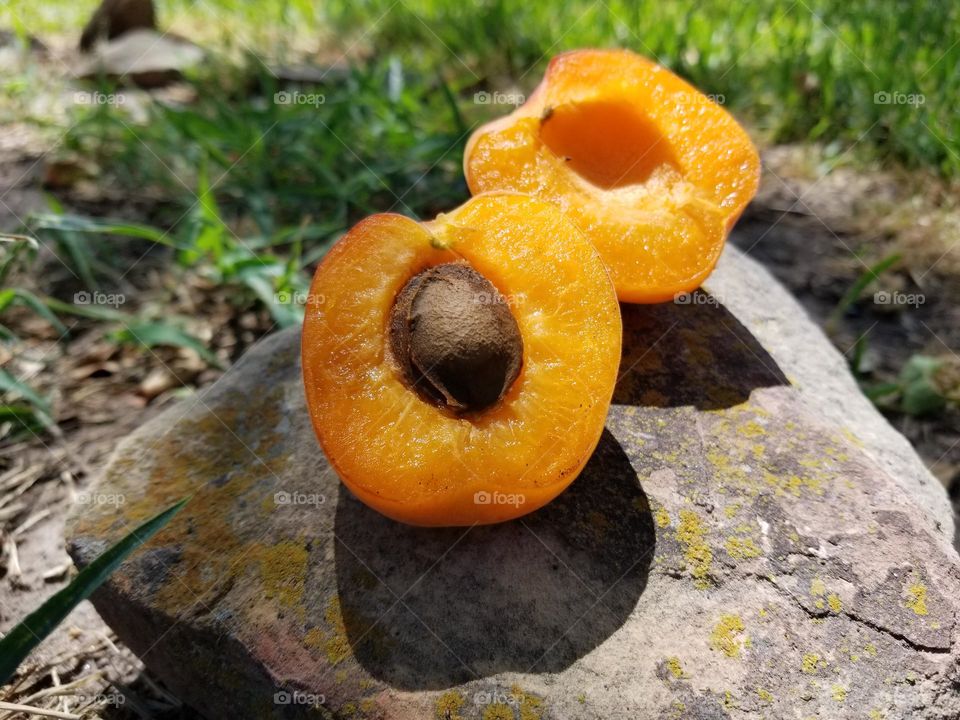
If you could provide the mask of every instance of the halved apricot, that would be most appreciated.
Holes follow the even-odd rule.
[[[581,232],[550,203],[517,193],[480,194],[455,210],[423,224],[396,214],[375,215],[360,222],[332,249],[315,273],[303,331],[302,357],[307,403],[317,436],[331,464],[356,497],[391,518],[416,525],[449,526],[499,522],[531,512],[557,496],[580,472],[599,440],[614,387],[620,358],[621,322],[615,292],[601,258]]]
[[[542,82],[527,102],[510,115],[479,128],[469,140],[464,159],[465,176],[472,193],[506,190],[532,194],[558,204],[595,244],[608,267],[620,299],[629,302],[660,302],[698,287],[715,266],[729,230],[756,191],[759,180],[760,159],[747,134],[723,108],[664,68],[626,50],[577,50],[552,59]]]

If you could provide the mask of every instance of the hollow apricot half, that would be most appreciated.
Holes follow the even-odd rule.
[[[758,188],[760,159],[749,137],[728,112],[670,71],[627,50],[578,50],[559,55],[551,61],[542,82],[525,103],[509,115],[479,128],[470,138],[464,157],[464,170],[471,193],[505,190],[529,193],[557,203],[595,244],[609,269],[620,299],[629,302],[660,302],[698,287],[714,268],[730,228]]]
[[[491,193],[476,196],[457,209],[424,223],[396,214],[377,214],[358,223],[329,253],[314,275],[303,331],[302,358],[307,404],[319,442],[344,484],[360,500],[392,519],[423,526],[458,526],[499,522],[528,513],[552,500],[575,479],[598,443],[614,388],[620,356],[621,320],[613,284],[596,250],[555,205],[522,194]],[[458,355],[448,362],[443,350],[459,344],[492,361],[496,398],[469,394],[470,378],[455,375],[476,371],[487,388],[486,364],[462,365]],[[488,333],[476,319],[490,302],[501,307],[488,325],[511,339],[516,362],[506,361],[484,338]],[[433,345],[417,335],[441,327]],[[423,365],[428,356],[430,365],[447,365],[447,376]],[[456,397],[447,402],[443,387]],[[436,376],[436,387],[423,379]],[[468,390],[455,388],[460,379]]]

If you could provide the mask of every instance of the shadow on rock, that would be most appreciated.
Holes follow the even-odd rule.
[[[658,407],[675,407],[687,405],[706,410],[729,407],[745,402],[755,388],[790,384],[773,359],[744,326],[711,295],[699,290],[686,296],[688,303],[680,304],[675,302],[652,305],[621,305],[624,337],[619,380],[613,399],[613,404]]]
[[[596,451],[580,476],[558,499],[531,515],[503,524],[470,528],[426,529],[397,524],[363,505],[341,487],[335,524],[337,583],[348,640],[358,661],[375,677],[401,689],[438,689],[503,672],[559,672],[599,645],[626,622],[645,586],[656,542],[648,503],[626,454],[612,434],[605,430]]]

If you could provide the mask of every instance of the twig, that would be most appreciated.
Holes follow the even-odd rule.
[[[0,701],[0,710],[6,710],[16,712],[20,712],[35,716],[58,718],[64,720],[81,720],[81,716],[70,713],[62,712],[54,710],[34,707],[19,704]]]
[[[16,537],[25,532],[38,523],[47,517],[50,516],[54,508],[49,506],[25,519],[26,520],[13,530],[12,535]]]

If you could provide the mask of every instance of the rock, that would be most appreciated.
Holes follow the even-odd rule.
[[[143,88],[161,87],[180,79],[183,71],[199,64],[205,56],[204,51],[195,44],[167,33],[162,34],[150,29],[138,29],[127,32],[113,40],[95,46],[89,58],[81,62],[74,75],[75,79],[96,80],[103,76],[119,81],[127,81]]]
[[[103,39],[111,40],[131,31],[139,29],[156,30],[155,10],[152,0],[103,0],[94,13],[83,30],[79,44],[80,51],[89,52],[97,42]]]
[[[950,543],[954,528],[945,494],[907,445],[858,392],[838,353],[767,273],[731,246],[710,283],[711,294],[695,293],[686,304],[624,307],[624,371],[600,446],[579,479],[555,502],[518,522],[468,529],[419,529],[393,523],[359,503],[341,487],[316,444],[303,403],[296,332],[279,333],[263,341],[208,391],[166,412],[122,442],[104,473],[98,491],[126,498],[120,512],[100,506],[75,511],[68,528],[70,554],[82,566],[134,524],[192,491],[191,503],[92,598],[116,632],[177,695],[208,717],[479,718],[956,718],[960,712],[957,611],[960,606],[960,562]]]

